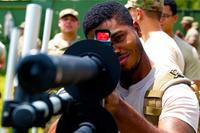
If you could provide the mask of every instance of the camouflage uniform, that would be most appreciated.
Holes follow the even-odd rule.
[[[66,49],[70,46],[75,42],[81,38],[78,36],[76,36],[75,40],[70,40],[70,41],[63,39],[63,33],[61,32],[62,33],[57,33],[54,37],[54,38],[49,41],[48,48],[48,53],[54,55],[62,55]],[[75,17],[77,20],[78,21],[79,21],[78,18],[79,13],[76,10],[69,8],[65,9],[63,9],[59,14],[59,19],[60,19],[67,15],[71,15]]]
[[[162,0],[128,0],[126,5],[124,6],[129,9],[130,8],[132,7],[133,8],[139,7],[146,10],[157,11],[162,12],[163,4],[164,6],[164,1]]]
[[[192,27],[188,30],[186,35],[185,38],[186,41],[193,46],[198,50],[199,48],[198,49],[199,45],[199,38],[198,23],[197,22],[193,22]],[[198,52],[200,52],[199,50]]]

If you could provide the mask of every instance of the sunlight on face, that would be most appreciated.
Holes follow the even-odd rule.
[[[115,19],[111,19],[111,20],[106,21],[94,29],[90,31],[89,30],[88,36],[87,34],[88,39],[93,39],[95,34],[95,30],[106,29],[110,31],[111,33],[111,44],[114,50],[114,51],[118,57],[122,69],[126,71],[132,69],[135,65],[136,67],[139,59],[140,59],[141,53],[141,44],[139,40],[138,36],[133,28],[127,25],[121,25],[117,23]]]
[[[163,10],[160,22],[161,22],[161,25],[164,31],[167,32],[173,30],[173,27],[176,22],[177,18],[177,17],[175,14],[174,16],[171,10],[170,6],[165,5],[163,8]]]

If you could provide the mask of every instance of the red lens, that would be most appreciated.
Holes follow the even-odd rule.
[[[103,41],[107,41],[111,38],[110,37],[108,32],[98,32],[96,38],[98,40]]]

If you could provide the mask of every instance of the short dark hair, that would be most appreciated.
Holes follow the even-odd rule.
[[[83,28],[85,36],[87,37],[89,31],[95,28],[107,20],[109,20],[113,18],[120,24],[123,24],[133,26],[133,21],[131,16],[127,8],[123,7],[125,6],[117,2],[113,1],[108,1],[106,2],[97,4],[90,9],[86,14],[84,17],[83,22]]]
[[[177,13],[177,4],[176,4],[175,0],[164,0],[164,5],[169,6],[170,6],[172,13],[172,15],[176,15]]]

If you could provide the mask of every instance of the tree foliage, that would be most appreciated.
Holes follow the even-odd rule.
[[[179,9],[185,9],[196,10],[200,10],[200,0],[176,0],[177,6],[178,4]]]

